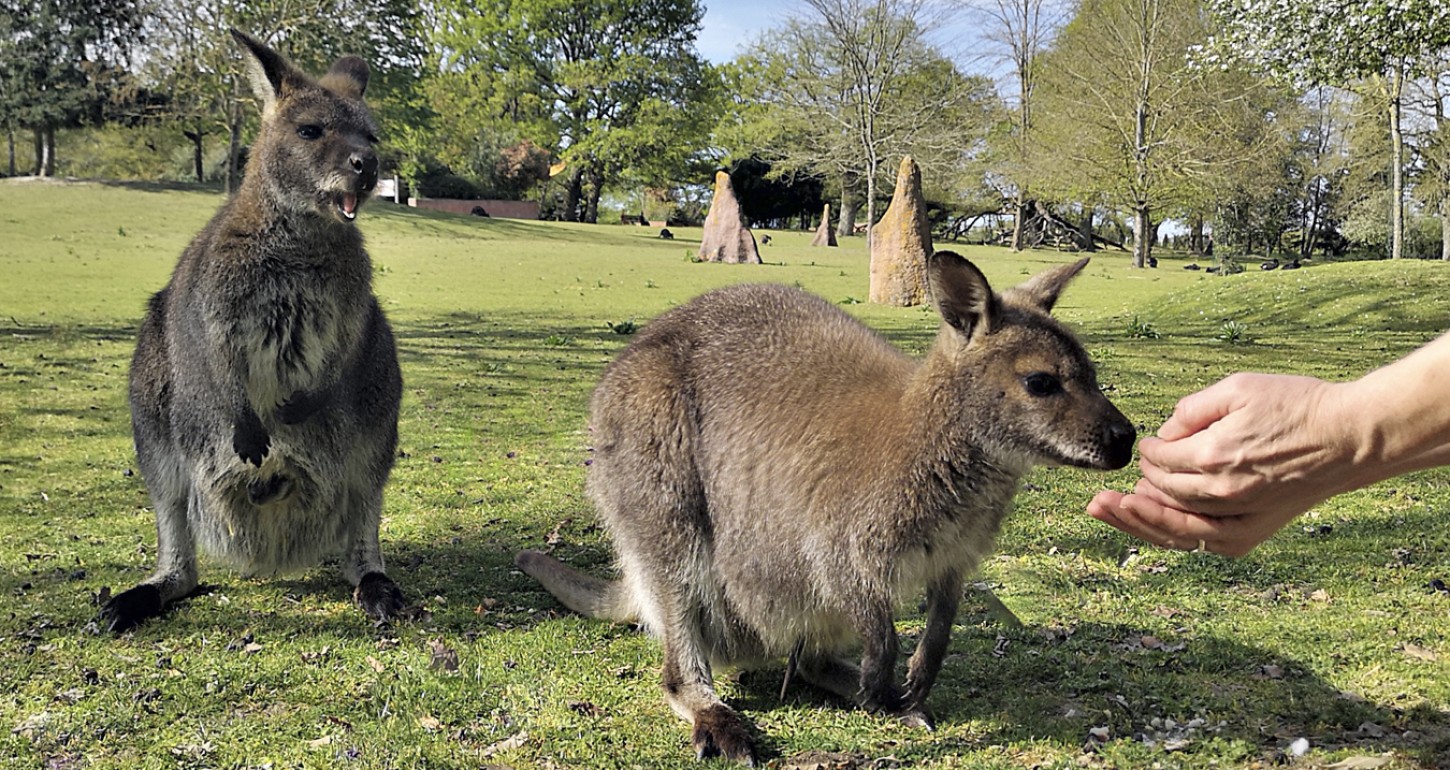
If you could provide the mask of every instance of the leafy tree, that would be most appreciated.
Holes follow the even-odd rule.
[[[695,148],[702,146],[714,117],[717,77],[694,48],[704,9],[697,0],[526,0],[440,0],[437,44],[440,74],[433,89],[440,114],[475,126],[508,124],[518,137],[552,148],[568,166],[563,217],[596,221],[599,198],[605,185],[620,182],[662,187],[687,170]]]
[[[33,132],[36,152],[35,174],[52,175],[55,169],[55,130],[100,117],[103,101],[122,87],[124,71],[141,30],[142,12],[136,0],[0,0],[0,120],[10,132],[23,128]]]
[[[250,97],[237,47],[227,30],[236,27],[283,51],[305,69],[319,72],[343,54],[358,54],[370,64],[368,99],[384,126],[410,120],[411,90],[418,81],[423,63],[421,16],[416,7],[398,0],[311,0],[305,4],[290,0],[195,0],[158,0],[150,30],[149,55],[142,69],[146,81],[169,96],[167,108],[158,118],[180,130],[192,145],[192,170],[198,182],[205,178],[204,151],[208,136],[226,136],[228,149],[224,173],[229,191],[238,184],[243,132],[256,113],[246,105]]]
[[[1030,172],[1035,185],[1068,200],[1091,200],[1098,194],[1109,204],[1133,213],[1135,236],[1134,267],[1147,265],[1159,223],[1167,216],[1200,206],[1275,142],[1274,115],[1282,101],[1279,95],[1259,89],[1256,81],[1237,70],[1200,67],[1188,56],[1191,49],[1209,39],[1208,20],[1197,0],[1086,0],[1043,59],[1040,100],[1036,111],[1040,149]]]
[[[1239,0],[1210,0],[1211,8],[1224,26],[1215,51],[1257,63],[1271,72],[1300,83],[1346,85],[1368,78],[1383,92],[1391,140],[1391,220],[1390,257],[1403,256],[1405,173],[1405,145],[1402,127],[1402,112],[1405,84],[1419,69],[1424,59],[1450,47],[1450,5],[1441,0],[1403,0],[1393,3],[1376,0],[1335,0],[1331,2],[1243,2]]]

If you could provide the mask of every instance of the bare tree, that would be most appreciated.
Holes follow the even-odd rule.
[[[1023,248],[1023,223],[1028,217],[1027,209],[1029,196],[1025,168],[1033,148],[1032,135],[1034,97],[1037,89],[1041,55],[1066,19],[1067,7],[1063,0],[975,0],[965,4],[986,19],[982,37],[989,45],[988,55],[1006,62],[1011,68],[1010,77],[1013,82],[1013,129],[1009,155],[1003,169],[1004,175],[1011,184],[1015,214],[1011,248],[1015,251]]]
[[[775,123],[780,146],[771,148],[780,169],[827,173],[839,180],[864,182],[868,242],[875,219],[878,188],[902,155],[911,154],[924,169],[940,168],[961,158],[975,143],[974,132],[985,125],[985,106],[990,100],[987,82],[964,75],[928,42],[926,32],[939,22],[941,8],[924,0],[805,0],[807,12],[787,21],[782,28],[758,42],[749,57],[758,71],[760,98],[770,105],[766,119]],[[850,189],[843,190],[843,218],[851,207]]]

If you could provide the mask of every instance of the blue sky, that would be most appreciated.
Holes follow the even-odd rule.
[[[791,0],[709,0],[704,3],[706,9],[701,32],[697,40],[697,46],[701,54],[711,62],[720,63],[733,59],[740,51],[741,47],[752,39],[760,32],[777,24],[794,10],[797,4]]]

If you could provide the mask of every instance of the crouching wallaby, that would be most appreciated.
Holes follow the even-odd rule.
[[[372,267],[354,222],[360,204],[377,184],[376,127],[363,100],[369,69],[359,57],[340,58],[320,80],[312,80],[273,50],[233,30],[247,57],[250,79],[263,108],[261,130],[252,148],[243,185],[184,251],[168,285],[151,299],[130,371],[130,400],[135,446],[156,514],[158,567],[152,576],[103,605],[102,619],[112,631],[124,631],[161,612],[166,605],[197,587],[196,544],[250,575],[309,567],[336,553],[364,611],[382,620],[406,609],[401,590],[385,573],[378,540],[383,488],[394,458],[401,384],[394,339],[371,289]]]
[[[971,262],[944,251],[929,259],[929,278],[943,322],[930,353],[918,364],[828,302],[778,285],[737,286],[709,293],[651,322],[606,370],[590,403],[595,453],[587,485],[616,548],[622,578],[614,583],[584,575],[539,552],[523,551],[516,562],[571,609],[594,617],[640,622],[664,643],[663,688],[671,707],[691,725],[698,756],[723,755],[752,765],[756,755],[744,721],[713,690],[712,667],[762,665],[788,657],[787,672],[869,708],[930,728],[926,700],[946,651],[964,577],[989,552],[1022,476],[1036,463],[1115,469],[1129,462],[1136,430],[1100,392],[1092,362],[1071,334],[1048,315],[1059,294],[1088,261],[1048,271],[998,296]],[[927,625],[910,660],[903,690],[896,685],[894,607],[926,589]],[[862,650],[859,667],[844,655],[856,646]]]

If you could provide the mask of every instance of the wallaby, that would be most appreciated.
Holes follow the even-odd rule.
[[[934,723],[925,702],[945,655],[965,575],[989,552],[1021,478],[1036,463],[1116,470],[1129,462],[1136,430],[1100,391],[1093,364],[1071,333],[1048,315],[1063,288],[1088,260],[1044,272],[1014,289],[995,295],[976,266],[952,252],[937,252],[928,261],[929,279],[943,323],[928,355],[919,364],[827,301],[781,286],[747,285],[715,290],[657,318],[607,367],[591,399],[591,427],[596,450],[586,486],[614,543],[622,578],[613,583],[583,574],[538,551],[521,552],[516,562],[569,608],[586,615],[641,624],[663,642],[662,686],[670,706],[693,726],[693,743],[699,757],[721,755],[753,765],[756,755],[743,718],[718,698],[711,680],[715,666],[750,667],[788,658],[787,672],[866,707],[929,728]],[[928,622],[909,664],[904,690],[894,682],[898,645],[893,610],[925,588]],[[843,654],[860,645],[860,667]]]
[[[167,286],[151,298],[130,370],[130,401],[135,447],[156,514],[158,567],[145,581],[107,601],[101,618],[115,633],[130,629],[197,588],[196,544],[250,575],[309,567],[337,553],[362,609],[379,620],[398,615],[407,607],[400,589],[385,573],[378,540],[383,490],[395,453],[401,377],[392,333],[371,290],[372,266],[353,220],[377,181],[376,126],[363,100],[369,69],[361,58],[339,59],[320,80],[313,80],[269,47],[233,29],[245,53],[252,86],[262,105],[262,120],[241,187],[183,252]]]

